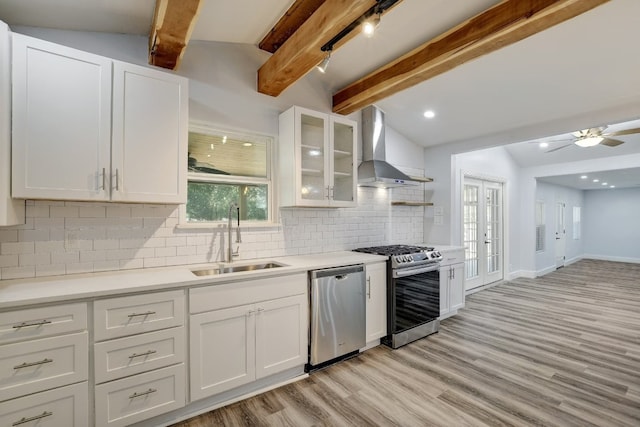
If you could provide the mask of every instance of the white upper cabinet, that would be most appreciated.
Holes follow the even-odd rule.
[[[114,61],[113,78],[112,192],[112,200],[123,201],[181,203],[186,202],[187,181],[186,177],[188,124],[188,104],[187,79],[178,76],[148,68]]]
[[[109,200],[107,173],[110,169],[111,107],[111,61],[106,58],[25,36],[13,34],[13,169],[12,196],[20,198],[37,198],[99,200]]]
[[[356,180],[356,159],[357,123],[342,117],[325,114],[295,106],[280,115],[279,140],[279,152],[280,202],[282,206],[321,207],[355,207],[357,203]]]
[[[158,203],[182,203],[186,201],[186,159],[188,112],[188,79],[144,67],[135,66],[22,35],[13,35],[13,197],[73,200],[105,200]]]
[[[25,202],[11,198],[11,33],[8,26],[4,22],[0,21],[0,226],[5,226],[23,224],[25,220]]]

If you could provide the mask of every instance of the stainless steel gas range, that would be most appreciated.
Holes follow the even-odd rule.
[[[440,282],[439,271],[442,255],[433,248],[407,245],[389,245],[355,249],[355,251],[388,256],[387,267],[387,336],[382,339],[383,343],[391,347],[396,348],[436,332],[439,328],[440,300]]]

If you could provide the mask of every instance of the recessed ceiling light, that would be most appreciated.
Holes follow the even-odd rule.
[[[214,145],[212,142],[210,145],[210,149],[213,150],[214,150]]]
[[[247,142],[243,143],[244,148],[245,147],[249,147],[252,146],[252,143],[248,142]]]
[[[615,188],[615,185],[611,185],[610,188]]]
[[[603,183],[600,184],[604,186],[608,185],[608,183],[607,182],[603,182]]]
[[[589,177],[587,175],[583,175],[579,178],[583,179],[587,179]]]
[[[546,142],[540,142],[539,145],[540,148],[546,148],[550,145]]]
[[[225,136],[227,135],[223,136],[222,140],[222,144],[226,144],[227,140],[227,136]]]
[[[599,182],[599,179],[593,179],[594,184],[595,183]]]
[[[435,117],[435,112],[432,110],[428,110],[423,113],[424,117],[430,119]]]

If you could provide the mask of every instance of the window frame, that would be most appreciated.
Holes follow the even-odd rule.
[[[261,134],[244,130],[232,129],[226,129],[203,122],[197,122],[191,121],[187,132],[192,132],[223,136],[231,136],[249,141],[266,143],[266,177],[253,177],[233,175],[223,175],[209,174],[187,171],[187,183],[192,182],[239,185],[245,184],[252,185],[267,185],[267,221],[244,220],[241,223],[241,227],[256,228],[261,228],[279,226],[279,218],[276,214],[277,210],[277,187],[273,174],[276,156],[276,137],[268,134]],[[192,222],[187,221],[187,203],[180,204],[178,228],[188,228],[193,229],[202,228],[206,229],[217,228],[227,224],[227,220]]]

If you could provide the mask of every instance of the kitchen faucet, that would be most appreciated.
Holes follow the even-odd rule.
[[[235,251],[232,250],[231,236],[232,234],[232,212],[235,207],[236,211],[237,218],[236,239],[236,243],[241,243],[240,220],[240,208],[236,203],[232,203],[229,207],[228,216],[228,241],[227,260],[230,264],[232,262],[233,258],[239,256],[239,245]]]

